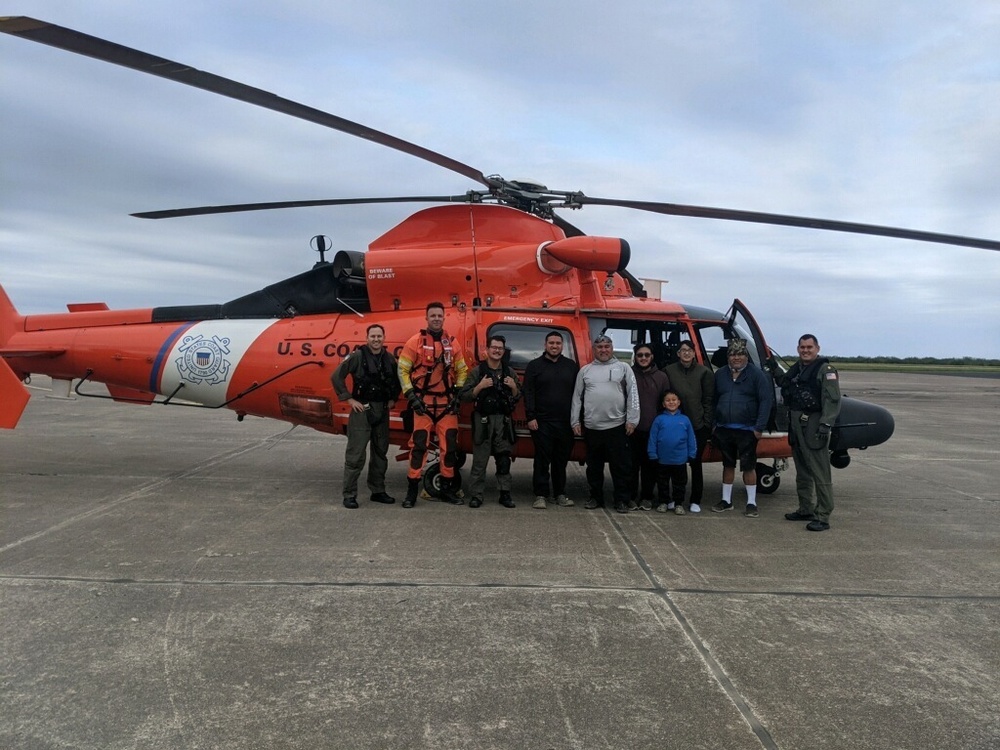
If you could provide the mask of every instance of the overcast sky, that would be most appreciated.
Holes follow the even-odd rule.
[[[432,0],[308,0],[139,3],[128,0],[36,0],[8,3],[3,13],[30,15],[262,88],[425,146],[484,171],[596,196],[674,202],[829,218],[1000,239],[1000,4],[980,0],[636,1],[436,2]],[[361,249],[420,206],[321,208],[156,221],[131,219],[129,212],[205,204],[362,196],[459,193],[478,186],[453,172],[350,136],[174,83],[0,34],[0,281],[22,313],[59,311],[67,302],[104,301],[116,308],[226,301],[311,267],[310,236],[324,232],[338,249]],[[631,270],[637,277],[667,279],[663,297],[724,311],[736,296],[751,308],[776,351],[793,355],[798,334],[814,331],[828,355],[1000,356],[1000,253],[891,239],[655,215],[615,208],[589,207],[566,217],[588,233],[624,237],[633,247]]]

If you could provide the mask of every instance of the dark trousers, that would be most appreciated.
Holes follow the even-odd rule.
[[[711,429],[707,427],[703,427],[695,430],[697,449],[696,458],[689,462],[691,469],[691,483],[690,502],[696,503],[700,504],[703,496],[703,475],[702,458],[708,439],[711,434]]]
[[[631,499],[642,500],[652,500],[657,479],[657,462],[648,457],[648,448],[649,432],[636,429],[628,438],[631,455],[630,489]]]
[[[535,453],[532,479],[533,491],[536,496],[549,497],[550,479],[553,498],[565,494],[567,467],[574,440],[574,435],[568,421],[564,423],[538,422],[538,429],[531,432]]]
[[[665,504],[669,502],[673,502],[678,505],[683,505],[687,480],[687,464],[658,464],[658,477],[657,482],[659,490],[659,502]]]
[[[366,453],[370,450],[371,457],[367,477],[367,485],[372,494],[385,492],[385,478],[388,466],[387,453],[389,446],[389,417],[387,405],[377,402],[370,405],[370,411],[358,413],[352,410],[348,419],[347,436],[348,440],[344,460],[343,497],[357,497],[359,479],[366,462]],[[370,413],[377,420],[374,425],[369,419]]]
[[[624,424],[620,426],[605,430],[584,429],[584,436],[586,447],[586,473],[591,499],[603,504],[604,500],[604,471],[605,463],[609,464],[613,487],[613,495],[615,503],[627,503],[631,498],[629,484],[631,457]]]

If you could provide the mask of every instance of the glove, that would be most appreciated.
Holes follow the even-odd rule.
[[[427,414],[427,409],[421,398],[412,390],[406,395],[410,409],[416,414],[425,415]]]

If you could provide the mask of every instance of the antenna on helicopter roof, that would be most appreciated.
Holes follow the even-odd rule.
[[[311,238],[310,242],[310,246],[320,254],[320,261],[313,265],[313,269],[330,264],[325,259],[325,254],[331,247],[329,238],[321,233]]]

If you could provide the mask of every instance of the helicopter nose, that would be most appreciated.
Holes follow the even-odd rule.
[[[849,449],[861,449],[884,443],[892,436],[895,426],[894,419],[888,410],[880,406],[856,399],[846,397],[841,399],[841,408],[833,434],[830,447],[832,451],[843,451]]]

